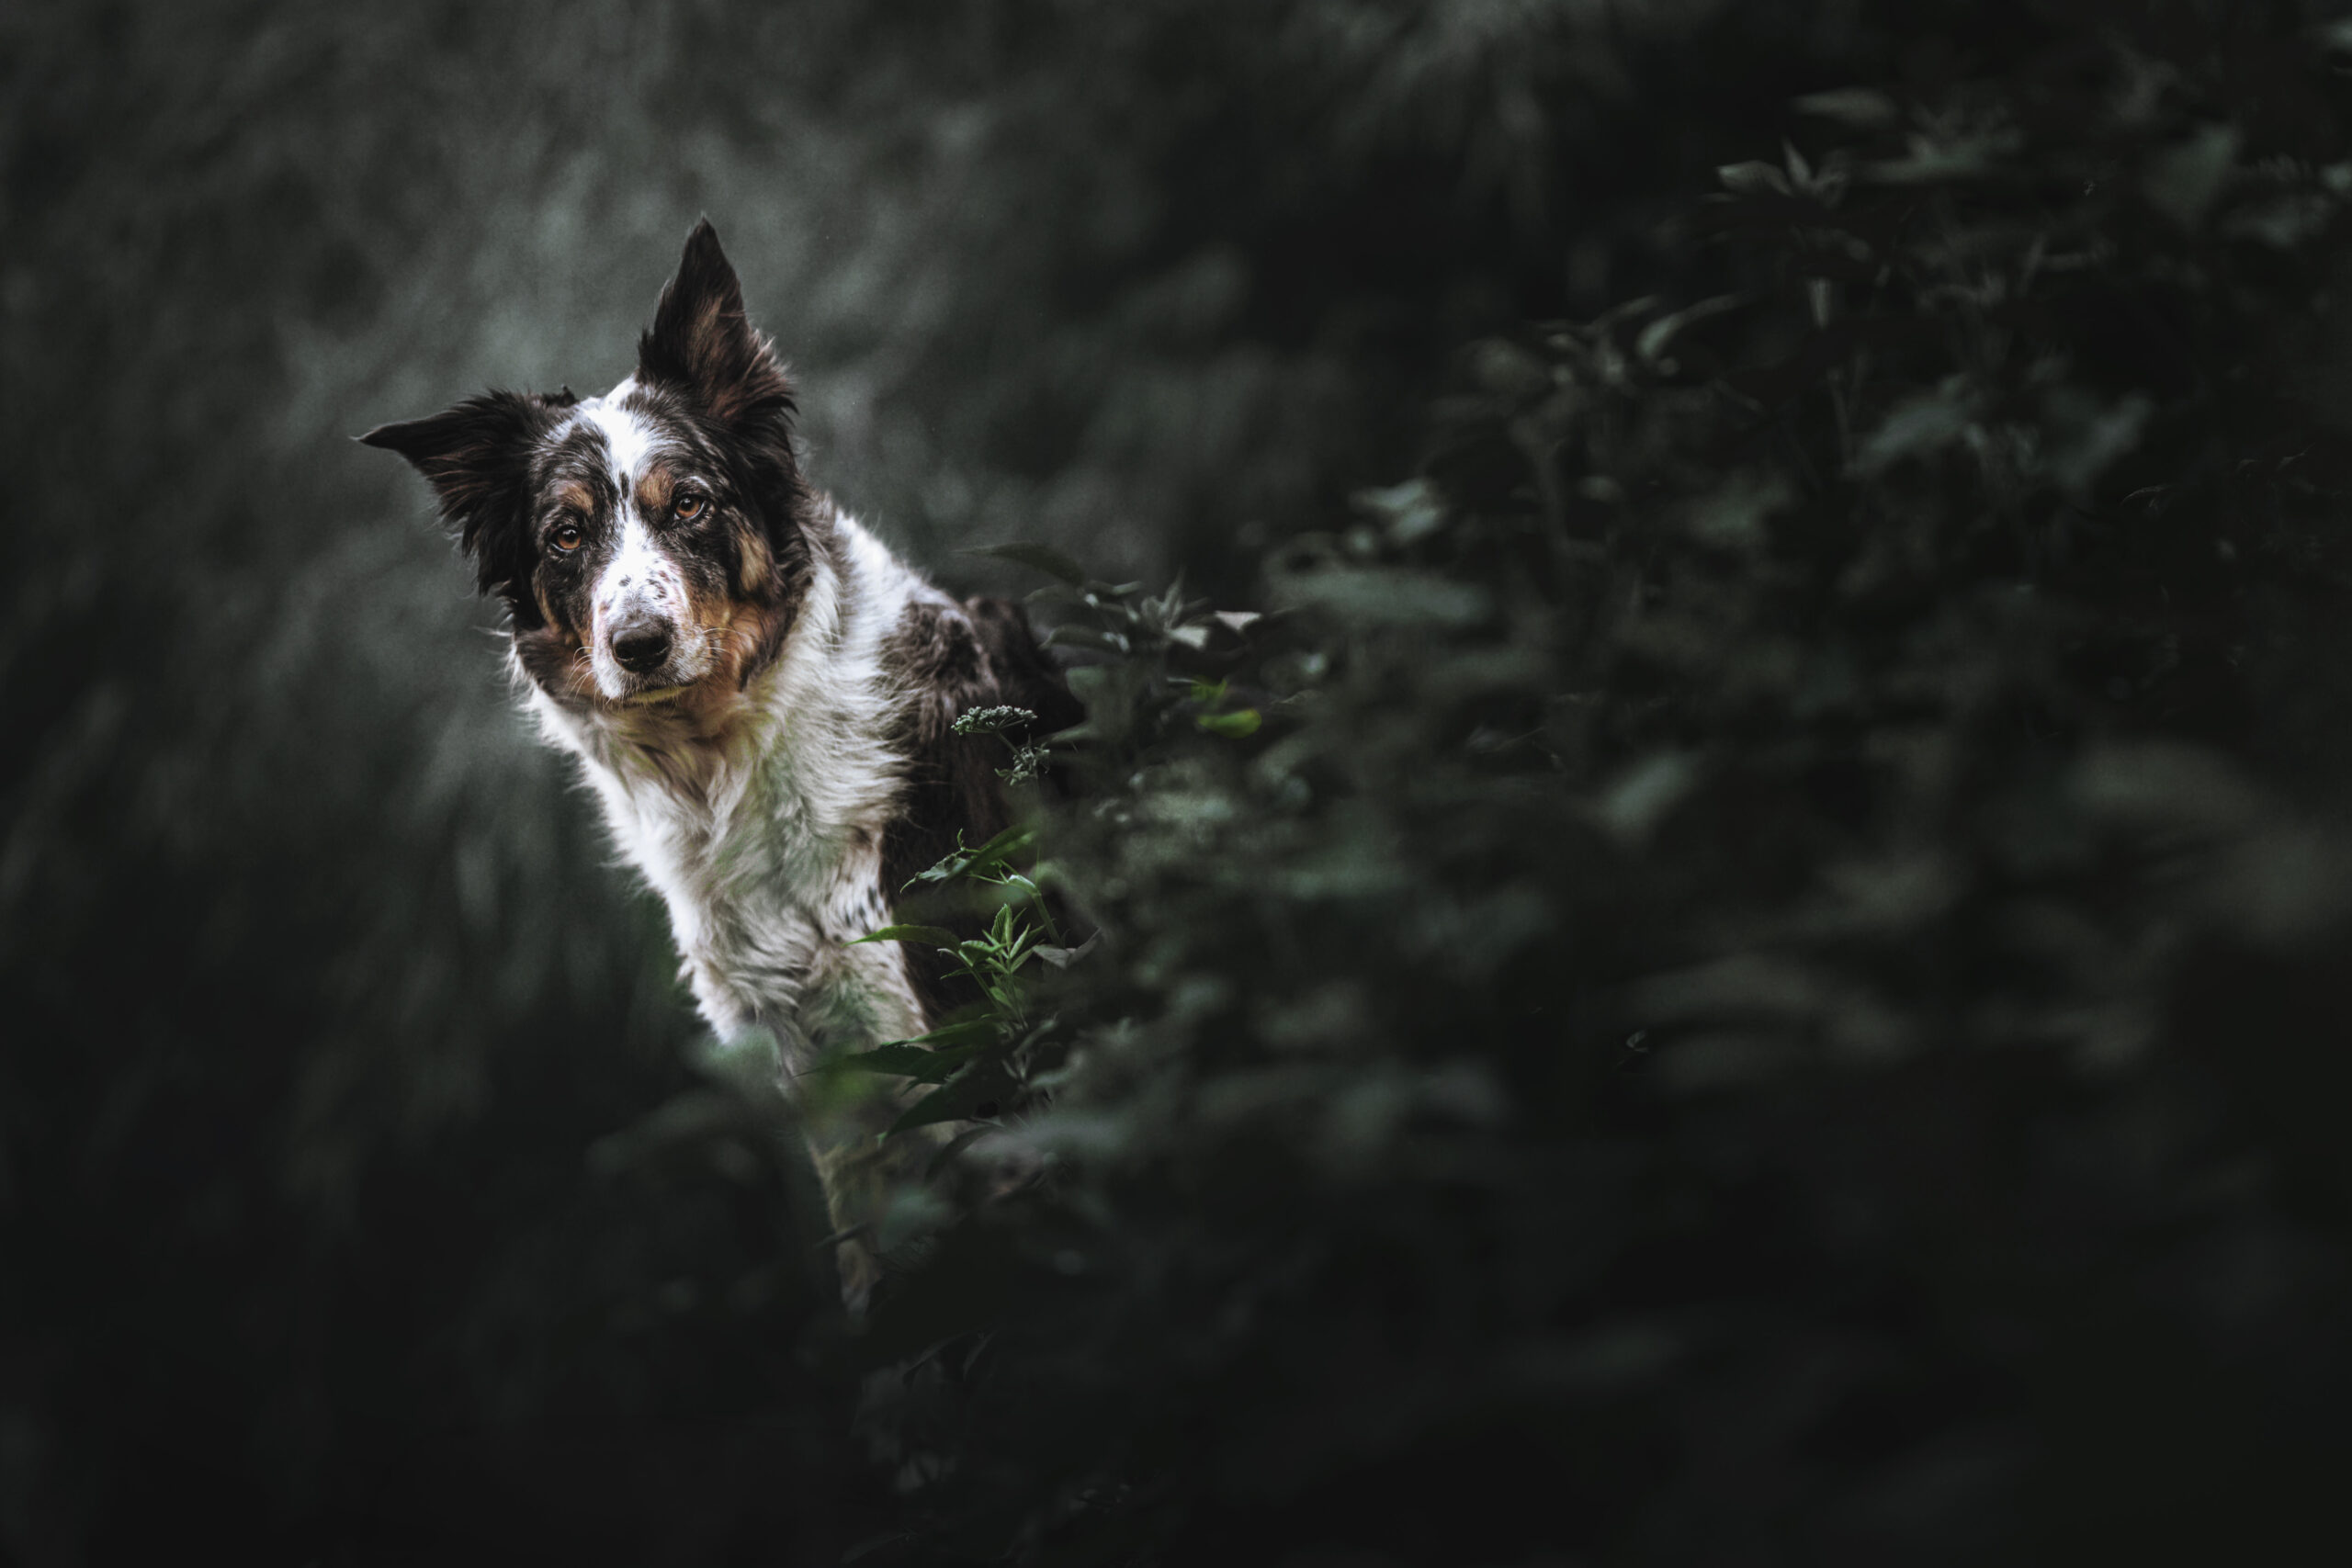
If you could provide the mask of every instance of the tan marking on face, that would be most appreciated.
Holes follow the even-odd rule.
[[[535,570],[532,577],[535,599],[543,620],[549,628],[562,628],[569,633],[548,592],[548,579],[545,570]]]
[[[740,691],[758,670],[768,662],[783,635],[786,622],[786,611],[781,604],[739,603],[729,623],[718,665],[726,673],[731,688]]]
[[[677,479],[665,464],[658,459],[648,464],[645,472],[636,480],[635,492],[640,515],[650,520],[666,519]]]
[[[754,673],[770,662],[789,622],[784,604],[729,601],[727,617],[714,627],[712,668],[699,681],[681,691],[667,705],[687,727],[689,735],[715,740],[726,734],[732,719],[742,711],[742,693]]]
[[[571,510],[584,519],[594,515],[595,496],[588,487],[577,480],[564,480],[551,491],[551,499],[558,507]],[[576,636],[559,614],[548,592],[548,586],[542,559],[532,573],[533,596],[543,619],[549,626],[560,628],[576,644]],[[543,558],[545,547],[539,547]]]
[[[774,570],[774,561],[765,536],[755,528],[739,527],[737,533],[740,558],[739,590],[748,597],[760,597],[770,585]]]
[[[697,580],[689,578],[685,586],[689,616],[695,626],[707,633],[724,634],[746,602],[722,587],[716,592]]]

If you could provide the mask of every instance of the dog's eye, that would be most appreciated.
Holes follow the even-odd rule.
[[[551,542],[558,552],[567,554],[577,550],[582,542],[583,536],[582,530],[576,522],[566,521],[559,525],[550,536]]]
[[[673,499],[673,516],[682,521],[690,521],[701,515],[708,504],[707,497],[700,491],[691,489],[681,489]]]

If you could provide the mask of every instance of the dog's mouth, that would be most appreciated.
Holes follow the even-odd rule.
[[[671,684],[649,687],[628,693],[616,699],[617,705],[627,706],[647,706],[671,703],[686,694],[692,688],[685,684]]]

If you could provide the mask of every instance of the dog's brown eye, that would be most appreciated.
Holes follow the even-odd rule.
[[[683,521],[690,521],[701,515],[707,504],[707,497],[700,492],[691,489],[683,489],[674,496],[673,508],[674,516]]]
[[[568,553],[577,550],[582,542],[582,531],[577,523],[566,522],[558,526],[549,536],[558,552]]]

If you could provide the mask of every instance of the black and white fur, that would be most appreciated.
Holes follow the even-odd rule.
[[[430,480],[487,591],[508,605],[512,667],[545,738],[581,760],[621,852],[666,901],[686,977],[711,1028],[728,1037],[763,1025],[784,1043],[787,1081],[824,1052],[922,1033],[937,1008],[935,980],[899,943],[852,943],[890,920],[896,889],[956,842],[980,843],[1010,816],[983,739],[953,735],[952,720],[968,707],[1010,704],[1037,711],[1046,729],[1075,721],[1074,704],[1016,608],[998,601],[957,601],[933,586],[804,479],[789,429],[793,391],[771,344],[748,323],[737,278],[707,221],[696,225],[639,346],[637,371],[600,398],[490,392],[433,417],[374,429],[359,439],[402,454]],[[864,1220],[844,1168],[871,1136],[817,1150],[839,1224]],[[870,1282],[870,1260],[844,1266],[853,1296]]]

